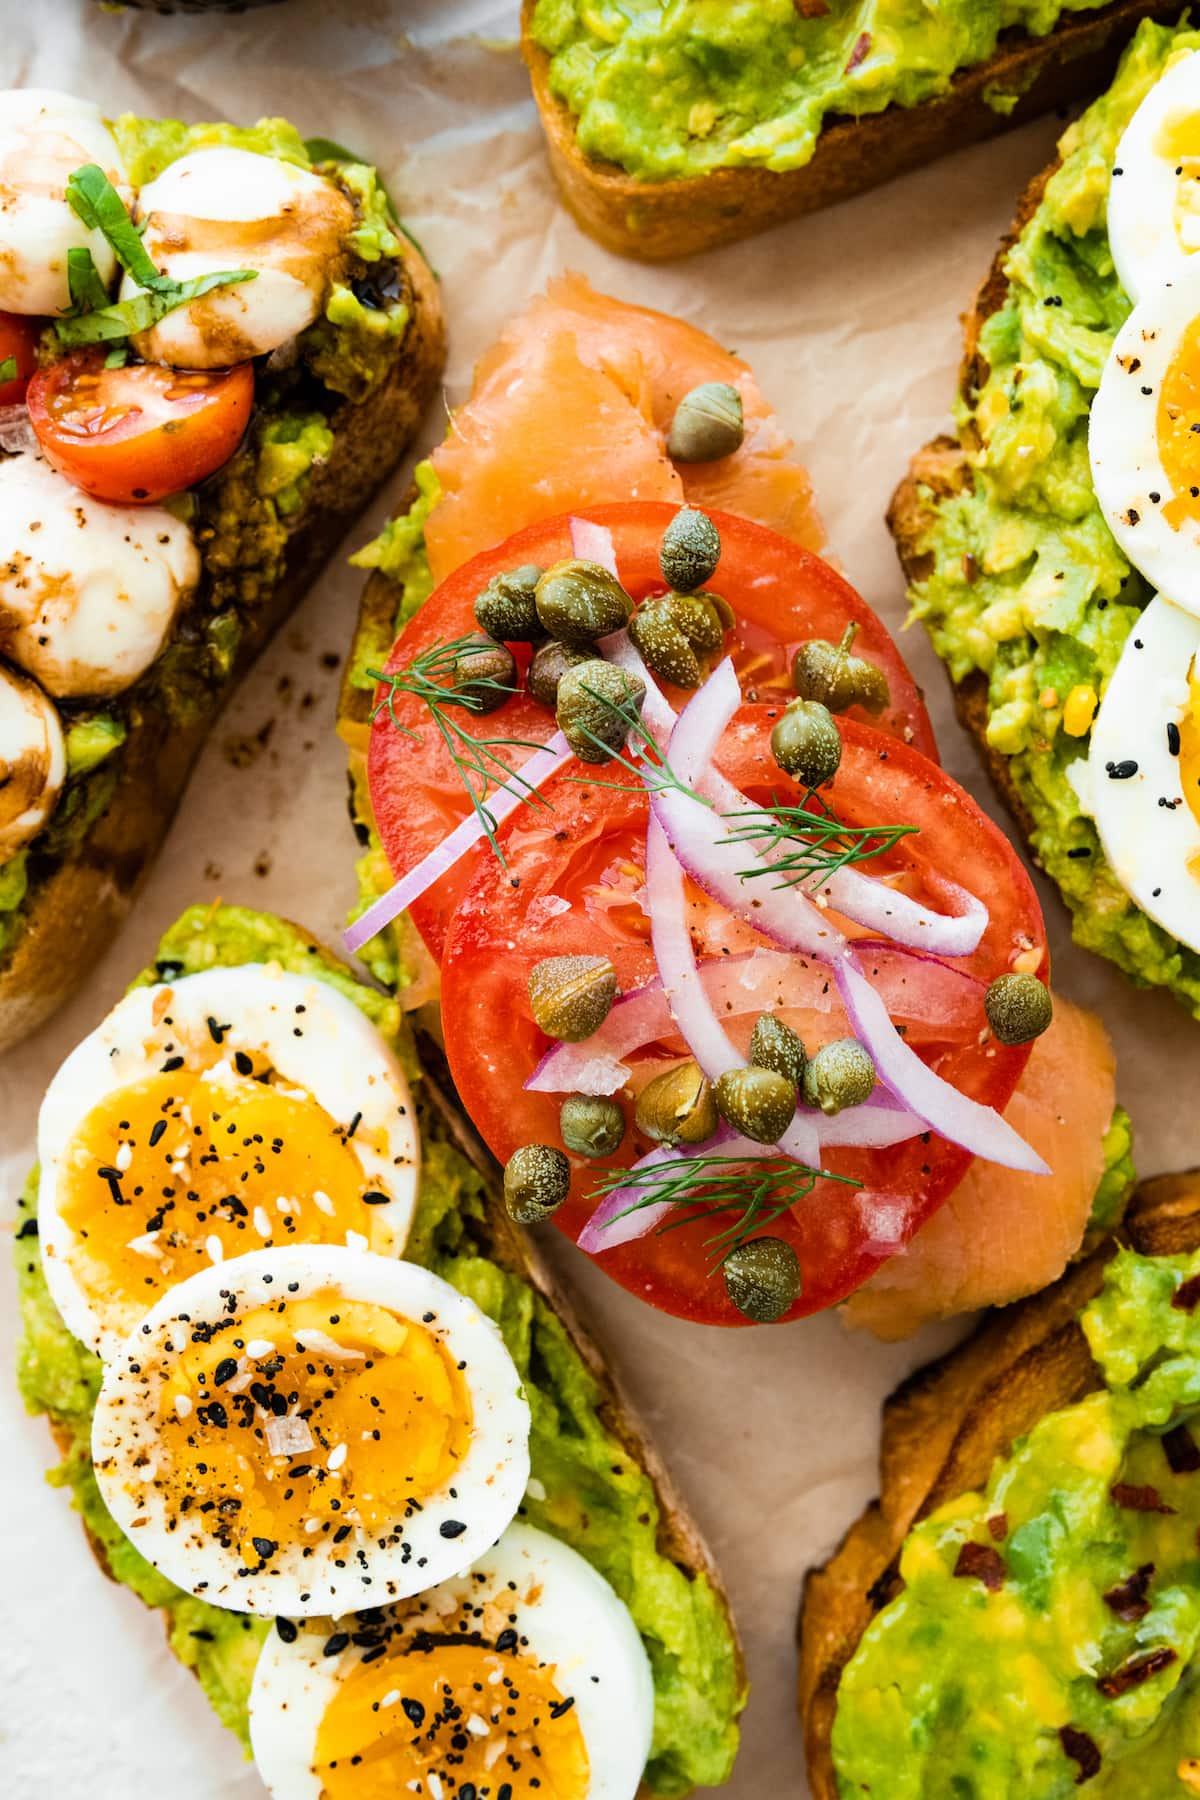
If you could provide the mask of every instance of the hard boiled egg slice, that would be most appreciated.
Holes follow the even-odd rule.
[[[125,199],[129,198],[127,178],[117,146],[96,105],[61,93],[30,88],[0,91],[0,309],[23,314],[53,316],[71,306],[67,271],[68,253],[74,249],[88,249],[103,283],[109,286],[116,271],[116,259],[102,232],[86,229],[65,198],[70,174],[90,163],[98,164]]]
[[[358,1007],[327,983],[261,963],[212,970],[131,992],[66,1060],[50,1084],[39,1116],[39,1230],[43,1263],[52,1295],[71,1331],[103,1355],[111,1355],[150,1307],[173,1284],[251,1250],[293,1243],[331,1244],[396,1256],[402,1252],[415,1204],[420,1143],[411,1093],[397,1057]]]
[[[39,833],[54,811],[66,772],[66,753],[61,723],[55,707],[37,685],[0,664],[0,863],[16,855]]]
[[[220,1607],[262,1614],[335,1614],[406,1597],[467,1567],[509,1525],[528,1479],[529,1407],[500,1333],[473,1302],[421,1266],[330,1245],[294,1245],[207,1268],[164,1295],[106,1368],[94,1417],[92,1455],[103,1500],[136,1549],[177,1586]]]
[[[250,1700],[251,1743],[259,1772],[275,1800],[359,1800],[364,1793],[460,1800],[469,1795],[526,1800],[633,1800],[645,1769],[652,1739],[654,1691],[647,1655],[629,1613],[607,1582],[577,1553],[541,1531],[516,1523],[470,1570],[407,1603],[338,1621],[277,1622],[260,1653]]]
[[[1142,910],[1185,944],[1200,950],[1200,679],[1195,664],[1200,645],[1200,620],[1158,596],[1146,608],[1124,648],[1093,727],[1087,761],[1072,766],[1083,809],[1094,817],[1107,859],[1121,885]]]
[[[1190,51],[1180,56],[1147,94],[1123,134],[1114,159],[1107,217],[1109,241],[1119,278],[1129,299],[1138,302],[1157,286],[1182,274],[1200,246],[1200,55]]]
[[[277,348],[317,319],[330,288],[346,267],[346,239],[354,224],[353,208],[344,194],[327,179],[276,158],[239,149],[218,147],[194,151],[176,160],[141,191],[138,208],[148,254],[161,271],[180,281],[220,271],[256,270],[255,279],[220,288],[166,315],[157,325],[132,340],[147,360],[193,369],[224,368]],[[140,290],[130,276],[124,277],[122,298]]]
[[[1135,308],[1115,339],[1090,411],[1089,452],[1094,486],[1104,517],[1126,556],[1153,586],[1187,610],[1200,613],[1200,264],[1169,285],[1153,291]]]

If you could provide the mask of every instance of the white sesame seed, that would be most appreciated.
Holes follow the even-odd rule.
[[[320,1190],[314,1190],[312,1197],[315,1205],[321,1212],[327,1215],[332,1215],[335,1210],[334,1203],[328,1195]]]
[[[478,1713],[471,1713],[466,1720],[467,1729],[472,1735],[483,1736],[489,1735],[490,1728],[487,1722]]]
[[[291,1199],[280,1196],[276,1202],[277,1210],[284,1215],[289,1214],[293,1211],[294,1203]]]
[[[530,1477],[527,1483],[527,1492],[530,1498],[540,1502],[546,1500],[546,1490],[544,1485],[537,1477]]]
[[[253,1220],[256,1232],[265,1240],[271,1236],[273,1228],[269,1215],[260,1204],[254,1209]]]
[[[215,1264],[219,1263],[223,1260],[224,1254],[223,1246],[219,1237],[214,1234],[205,1239],[205,1248],[210,1261]]]
[[[428,1790],[433,1800],[443,1800],[443,1788],[439,1777],[431,1772],[426,1778]]]
[[[384,1695],[380,1703],[381,1708],[386,1708],[395,1705],[400,1700],[401,1695],[399,1690],[393,1689]]]
[[[315,1516],[306,1520],[304,1528],[305,1532],[310,1535],[315,1533],[320,1530],[321,1524],[321,1520]]]
[[[331,1452],[327,1461],[327,1468],[332,1472],[340,1469],[347,1459],[347,1447],[345,1443],[339,1443]]]
[[[123,1140],[119,1145],[114,1161],[116,1168],[123,1173],[129,1169],[133,1160],[133,1147],[131,1143]]]
[[[247,1343],[245,1353],[248,1358],[259,1359],[271,1355],[275,1349],[275,1345],[271,1340],[261,1339],[254,1339]]]
[[[174,1401],[174,1405],[177,1416],[182,1419],[188,1417],[194,1408],[191,1398],[185,1394],[177,1394]]]

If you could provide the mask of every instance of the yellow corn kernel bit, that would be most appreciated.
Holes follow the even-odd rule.
[[[1200,1758],[1185,1758],[1177,1766],[1176,1772],[1178,1779],[1186,1790],[1190,1793],[1200,1795]]]
[[[1077,685],[1070,691],[1063,712],[1063,728],[1067,735],[1074,737],[1083,737],[1091,728],[1098,704],[1098,697],[1094,688],[1089,685]]]

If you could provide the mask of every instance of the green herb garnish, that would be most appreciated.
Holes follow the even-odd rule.
[[[109,297],[107,290],[99,274],[90,250],[85,247],[75,247],[68,250],[67,267],[72,317],[108,306]]]
[[[735,826],[727,833],[732,842],[751,844],[761,855],[770,854],[769,863],[739,871],[739,879],[753,879],[769,874],[779,874],[778,886],[784,887],[812,881],[818,885],[845,867],[872,859],[893,849],[902,838],[919,830],[914,825],[848,827],[813,792],[798,806],[778,804],[725,815],[726,823]]]
[[[0,361],[0,385],[6,384],[16,379],[18,372],[16,358],[12,354]]]

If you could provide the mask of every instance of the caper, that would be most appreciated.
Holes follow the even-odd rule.
[[[723,645],[725,633],[732,621],[730,609],[720,597],[706,592],[688,593],[673,591],[665,598],[672,618],[694,649],[705,651],[714,651]]]
[[[840,732],[829,710],[821,702],[800,699],[790,702],[771,733],[771,747],[776,763],[810,790],[815,789],[832,779],[840,766],[842,747]]]
[[[849,653],[859,626],[852,622],[837,646],[825,640],[813,640],[801,646],[793,656],[792,681],[798,697],[822,702],[831,712],[838,713],[857,703],[874,714],[882,711],[889,703],[890,693],[886,677],[876,665]]]
[[[830,1116],[867,1100],[875,1087],[876,1071],[870,1054],[856,1038],[845,1038],[823,1045],[806,1065],[802,1085],[804,1102]]]
[[[786,1023],[770,1012],[764,1012],[757,1018],[749,1043],[749,1060],[755,1067],[772,1070],[789,1081],[794,1089],[801,1086],[807,1062],[807,1056],[801,1039]]]
[[[459,651],[454,658],[455,695],[469,702],[470,710],[478,714],[488,714],[503,706],[517,689],[517,675],[514,657],[505,646],[488,638],[480,638]]]
[[[626,626],[632,609],[632,601],[615,576],[599,564],[573,559],[558,563],[540,576],[535,589],[536,610],[542,629],[567,643],[590,644]]]
[[[577,1154],[589,1157],[600,1157],[612,1154],[620,1147],[625,1131],[625,1115],[617,1101],[605,1097],[574,1094],[564,1100],[560,1112],[560,1129],[564,1144]]]
[[[672,460],[685,464],[709,462],[733,455],[744,441],[743,399],[737,389],[728,383],[705,382],[692,389],[682,400],[674,416],[667,441],[667,451]]]
[[[559,683],[567,670],[593,659],[592,649],[573,646],[552,638],[544,643],[534,652],[527,675],[528,690],[537,701],[552,708],[556,706]]]
[[[639,714],[646,698],[645,684],[638,676],[596,657],[568,669],[559,681],[556,709],[557,722],[575,755],[585,763],[605,763],[624,746],[628,735],[631,711]]]
[[[684,507],[676,515],[664,534],[660,548],[660,567],[664,578],[672,589],[690,593],[701,586],[713,576],[720,558],[721,542],[717,527],[709,516],[699,509]]]
[[[592,1035],[604,1022],[616,996],[617,986],[615,969],[609,958],[599,955],[575,954],[547,958],[539,962],[530,973],[528,988],[533,1016],[539,1028],[549,1036],[563,1042],[579,1042]]]
[[[651,673],[659,679],[683,688],[695,688],[700,685],[702,670],[697,654],[673,617],[670,603],[673,597],[668,595],[646,601],[638,609],[629,624],[629,637],[641,655]]]
[[[510,1158],[504,1169],[503,1190],[506,1209],[511,1217],[520,1224],[534,1224],[549,1217],[566,1201],[570,1184],[570,1164],[563,1152],[553,1147],[541,1144],[531,1144],[518,1149]]]
[[[801,1269],[796,1253],[790,1244],[775,1237],[757,1237],[735,1248],[724,1261],[723,1270],[726,1290],[733,1305],[746,1317],[758,1323],[773,1323],[783,1317],[799,1297],[801,1289]]]
[[[1010,973],[997,978],[987,988],[984,1001],[987,1019],[994,1037],[1006,1045],[1017,1045],[1029,1042],[1042,1034],[1052,1021],[1053,1004],[1049,988],[1033,974]]]
[[[714,1086],[714,1098],[722,1118],[735,1130],[759,1143],[775,1144],[784,1133],[795,1114],[797,1094],[794,1083],[772,1070],[755,1066],[728,1070],[720,1076]]]
[[[713,1136],[719,1126],[719,1117],[710,1085],[694,1061],[688,1060],[652,1079],[639,1095],[635,1110],[636,1124],[642,1133],[656,1142],[698,1144]]]
[[[476,598],[474,608],[475,621],[491,637],[502,642],[536,642],[544,632],[536,610],[535,588],[543,572],[539,566],[530,564],[494,576]]]

